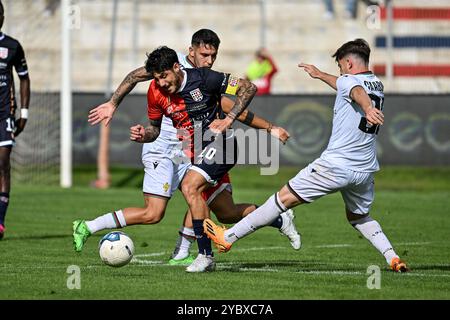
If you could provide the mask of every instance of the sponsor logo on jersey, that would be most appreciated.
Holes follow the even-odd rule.
[[[194,100],[194,101],[198,102],[202,101],[203,97],[203,96],[199,88],[196,89],[191,91],[190,92],[190,93],[192,97]]]
[[[153,162],[154,169],[156,169],[158,167],[159,163],[160,162]]]
[[[170,186],[167,182],[165,184],[164,182],[163,188],[164,192],[167,192]]]
[[[0,58],[2,59],[6,59],[8,56],[8,52],[9,52],[8,48],[0,47]]]

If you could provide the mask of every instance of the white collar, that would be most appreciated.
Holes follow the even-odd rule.
[[[0,32],[0,41],[4,39],[5,38],[5,34],[2,32]]]
[[[186,86],[187,80],[187,72],[183,69],[180,70],[184,73],[182,74],[184,74],[183,81],[180,87],[177,91],[177,93],[181,92],[184,88]]]

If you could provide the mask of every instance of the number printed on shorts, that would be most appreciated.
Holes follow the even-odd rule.
[[[15,127],[15,123],[14,119],[10,118],[7,118],[6,121],[7,124],[6,129],[7,132],[14,132]]]
[[[197,163],[199,164],[203,162],[203,159],[212,160],[214,157],[217,151],[216,148],[205,148],[201,153],[198,158],[199,158],[198,162]]]
[[[378,134],[380,125],[370,125],[367,123],[367,119],[364,117],[362,117],[359,125],[358,128],[362,131],[369,134]],[[372,101],[375,108],[379,109],[381,112],[383,109],[384,99],[374,94],[368,94]]]

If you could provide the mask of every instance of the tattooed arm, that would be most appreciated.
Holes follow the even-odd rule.
[[[257,92],[257,88],[254,84],[249,81],[244,79],[239,80],[238,88],[236,92],[236,99],[235,103],[233,107],[227,115],[233,122],[245,109],[246,109]]]
[[[125,96],[129,94],[133,90],[137,83],[147,81],[153,78],[146,70],[144,66],[139,68],[134,70],[128,74],[116,90],[110,100],[111,103],[117,108],[120,104]]]
[[[255,95],[257,91],[257,86],[247,80],[243,79],[239,79],[238,88],[236,92],[236,99],[234,105],[228,113],[225,119],[216,120],[211,123],[210,128],[213,132],[220,133],[218,132],[223,132],[232,125],[232,124],[241,114],[248,106]]]
[[[113,95],[109,101],[103,104],[96,107],[89,112],[88,121],[91,125],[97,124],[104,120],[107,126],[112,119],[114,113],[126,95],[128,95],[134,88],[138,82],[148,81],[153,77],[146,71],[145,67],[141,67],[134,70],[128,74],[115,91]]]

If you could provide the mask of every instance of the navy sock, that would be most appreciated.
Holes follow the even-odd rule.
[[[203,230],[203,224],[204,220],[197,220],[193,219],[193,227],[194,231],[197,241],[199,252],[201,254],[212,255],[212,250],[211,241],[206,235]]]
[[[9,201],[9,193],[6,193],[2,192],[1,194],[0,192],[0,224],[4,225],[5,224],[5,220],[6,212],[8,207]]]
[[[269,225],[276,228],[281,229],[283,222],[283,221],[281,217],[282,216],[279,216]]]

